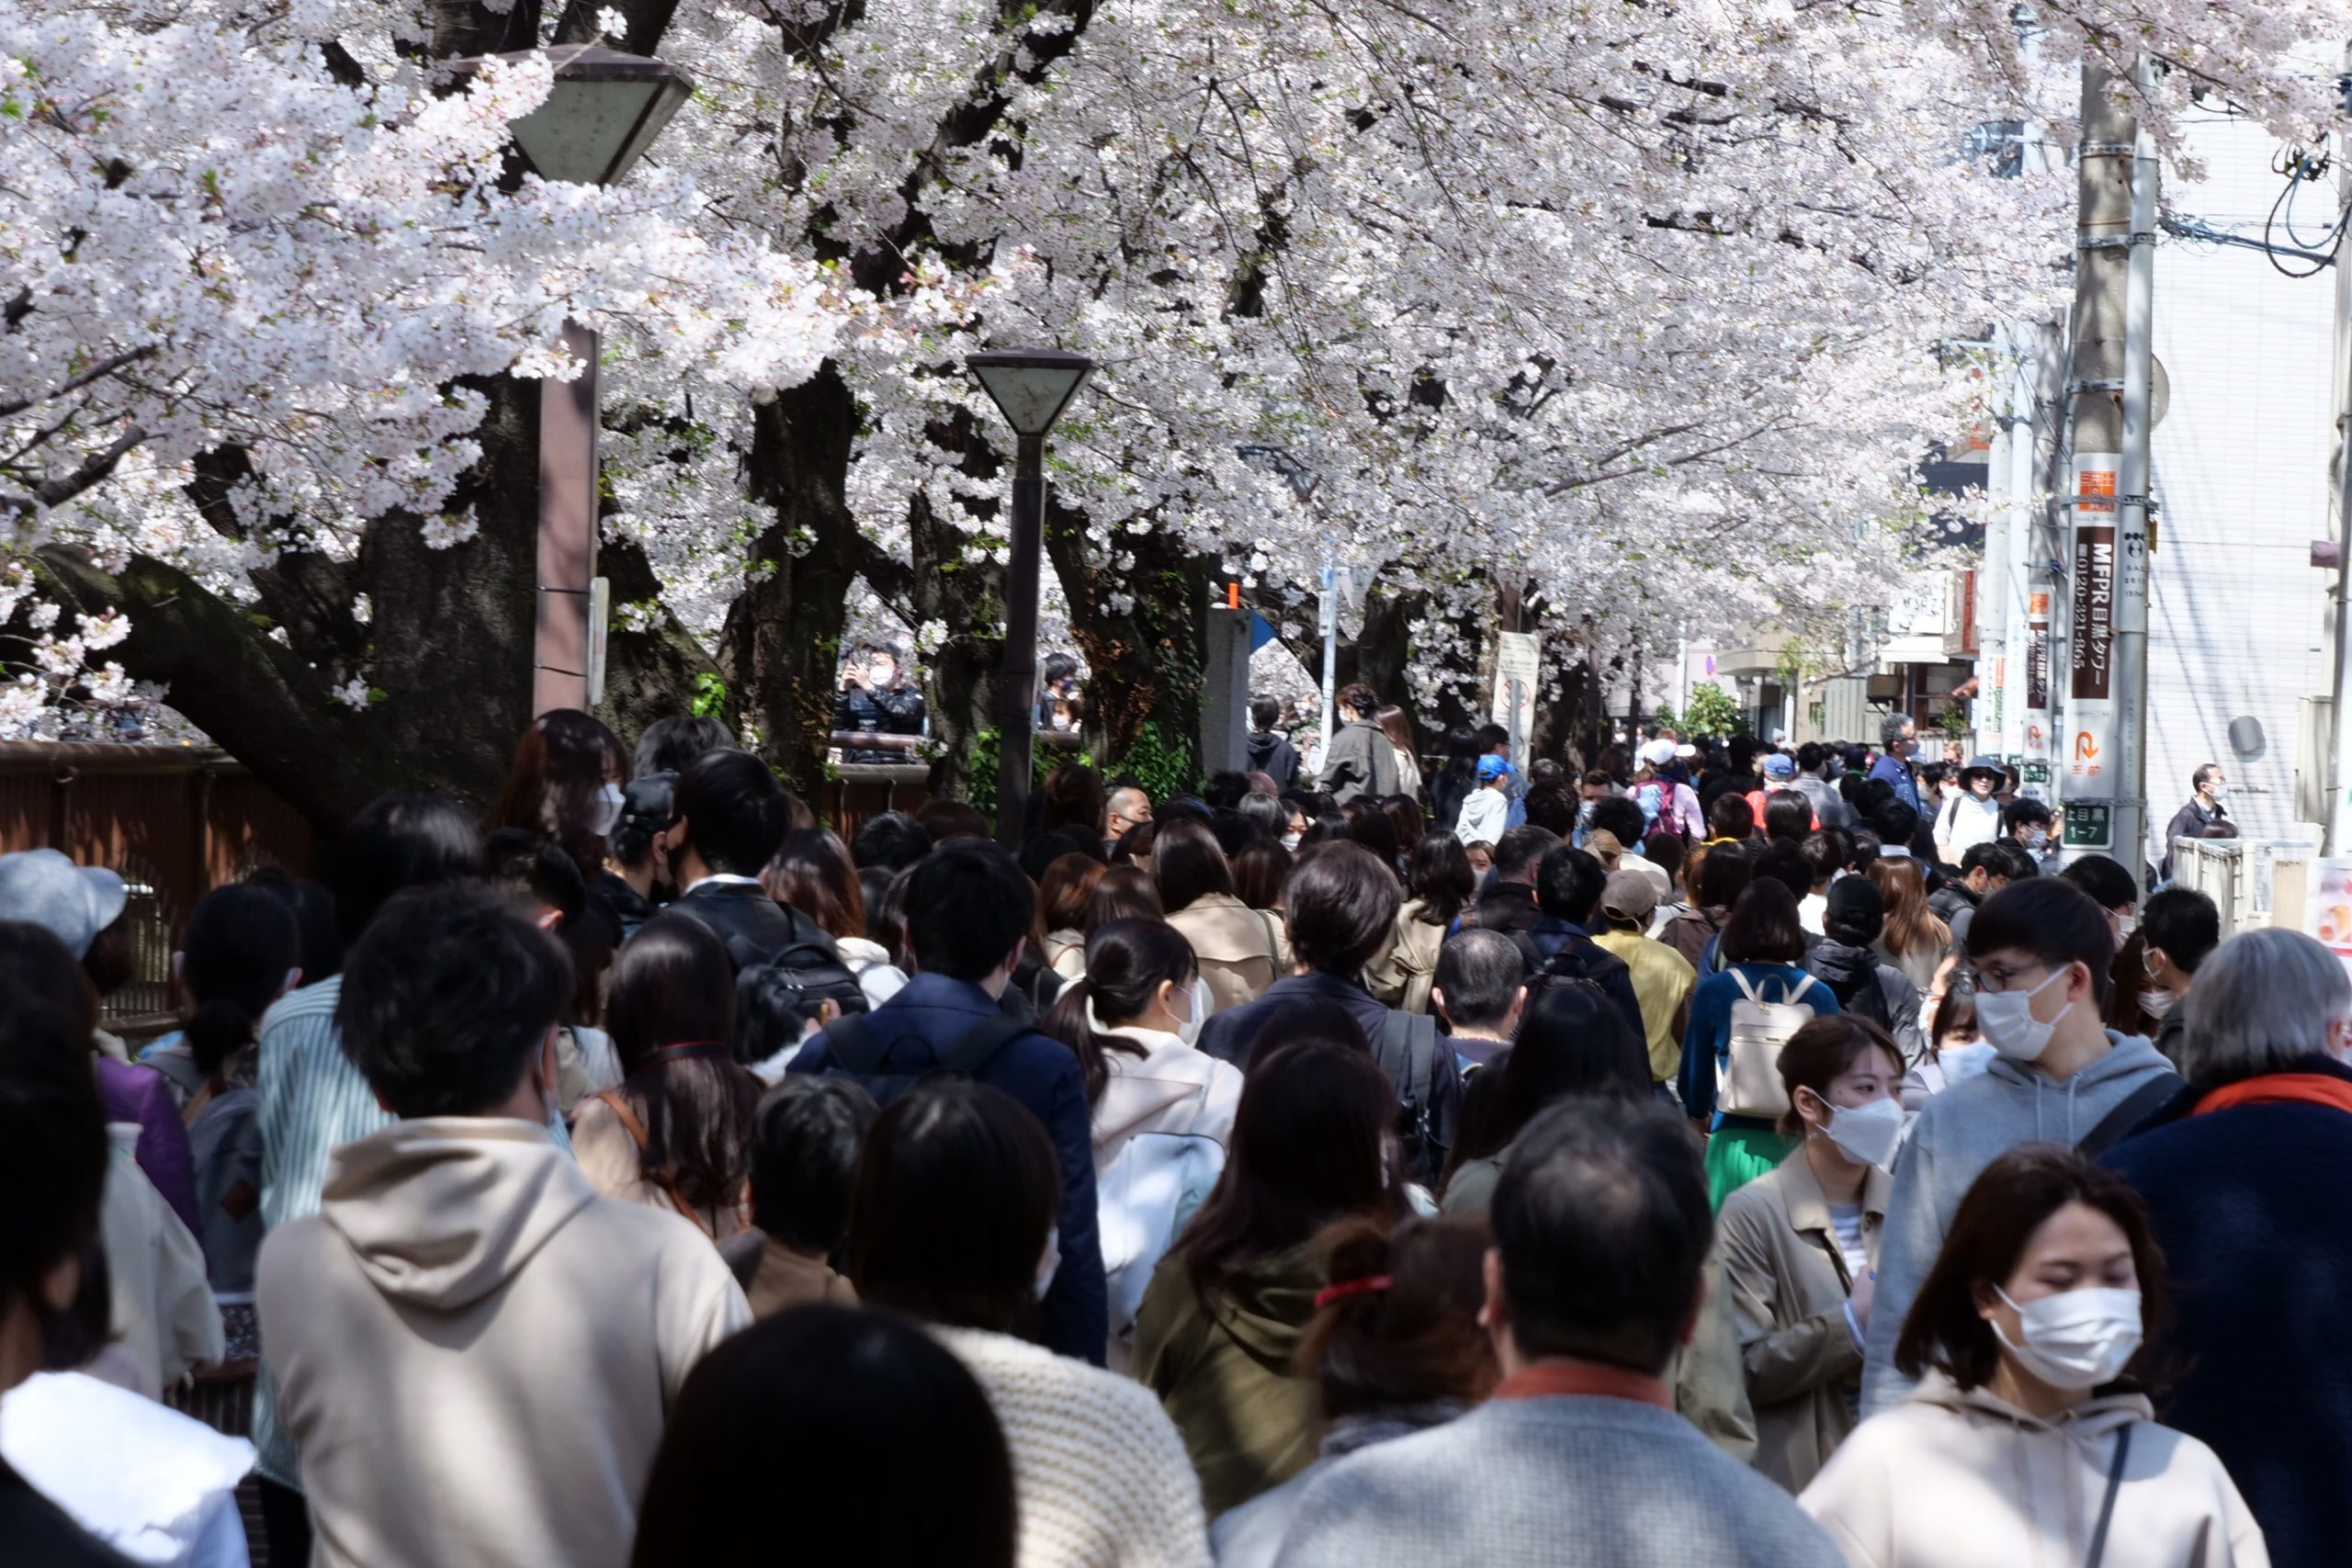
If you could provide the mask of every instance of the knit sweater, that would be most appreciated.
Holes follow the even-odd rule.
[[[984,1331],[935,1326],[931,1331],[965,1363],[985,1392],[1006,1438],[1013,1467],[1019,1511],[1018,1566],[1024,1568],[1209,1568],[1206,1526],[1197,1483],[1177,1431],[1148,1390],[1132,1381],[1009,1336]]]
[[[1840,1568],[1839,1555],[1826,1536],[1772,1482],[1718,1452],[1675,1413],[1623,1398],[1572,1395],[1494,1401],[1443,1427],[1382,1443],[1341,1461],[1311,1483],[1285,1538],[1279,1568],[1425,1568],[1437,1563],[1476,1564],[1484,1568]]]

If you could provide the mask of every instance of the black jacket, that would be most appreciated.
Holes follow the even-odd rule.
[[[693,916],[718,935],[726,945],[738,971],[766,962],[786,948],[799,942],[817,946],[839,964],[839,950],[832,938],[805,914],[773,898],[757,883],[721,883],[705,881],[669,906],[668,911]]]
[[[619,923],[624,940],[660,911],[653,902],[636,892],[624,878],[607,869],[600,874],[596,890],[604,898]]]
[[[1474,919],[1464,922],[1515,938],[1532,929],[1544,917],[1532,887],[1520,883],[1493,882],[1487,891],[1479,897],[1474,908]]]
[[[1807,953],[1802,965],[1836,996],[1843,1011],[1875,1021],[1893,1037],[1907,1070],[1924,1059],[1927,1048],[1920,1018],[1922,1003],[1918,990],[1898,968],[1881,963],[1873,951],[1825,938]]]
[[[835,729],[899,735],[921,735],[925,713],[921,692],[913,687],[901,687],[877,693],[859,687],[837,694],[834,719]],[[843,761],[853,762],[903,762],[915,761],[911,752],[893,750],[852,748],[844,750]]]
[[[2193,798],[2171,818],[2165,830],[2160,876],[2168,881],[2173,874],[2172,842],[2178,838],[2230,840],[2240,837],[2236,824],[2227,818],[2225,808],[2217,805],[2211,815]]]
[[[1249,770],[1266,773],[1274,783],[1280,792],[1287,793],[1296,786],[1301,766],[1299,756],[1292,743],[1278,730],[1253,731],[1246,737]]]

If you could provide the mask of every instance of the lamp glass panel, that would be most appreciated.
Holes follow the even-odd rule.
[[[1018,434],[1041,435],[1047,432],[1088,373],[1090,367],[973,365],[973,371]]]
[[[558,78],[543,105],[512,124],[513,138],[534,171],[547,180],[604,185],[619,174],[618,165],[648,102],[662,89],[657,81],[567,81]]]

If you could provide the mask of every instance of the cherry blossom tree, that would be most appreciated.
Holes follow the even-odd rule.
[[[153,404],[165,355],[122,325],[75,332],[58,311],[29,358],[0,336],[10,446],[88,406],[28,467],[0,468],[42,569],[6,580],[36,687],[98,697],[146,678],[243,757],[258,746],[188,689],[238,660],[226,707],[264,706],[298,757],[345,733],[437,779],[480,787],[460,748],[503,756],[521,697],[461,719],[447,694],[512,688],[528,664],[529,412],[565,312],[607,327],[605,556],[621,604],[619,719],[674,701],[691,672],[715,668],[761,745],[809,783],[821,761],[843,627],[868,598],[910,630],[927,662],[943,787],[955,789],[995,705],[1010,438],[959,368],[971,349],[1043,341],[1089,351],[1102,368],[1057,432],[1046,547],[1091,680],[1087,737],[1099,756],[1189,734],[1200,616],[1213,582],[1234,579],[1303,650],[1327,560],[1378,583],[1346,667],[1431,717],[1464,717],[1504,593],[1532,610],[1568,669],[1666,645],[1679,625],[1762,622],[1826,637],[1932,544],[1916,466],[1973,397],[1941,344],[2052,309],[2065,280],[2069,184],[2002,177],[1970,139],[1984,121],[2036,120],[2064,135],[2076,57],[2154,51],[2171,69],[2148,111],[2162,135],[2191,91],[2296,138],[2324,120],[2327,84],[2296,61],[2333,21],[2314,0],[2221,9],[2180,0],[2097,0],[2040,10],[2028,37],[2007,5],[1621,4],[1526,0],[1435,9],[1402,0],[622,0],[616,7],[193,0],[159,17],[53,0],[0,0],[11,56],[78,28],[94,57],[131,62],[171,42],[233,88],[150,124],[124,163],[176,197],[150,257],[119,269],[154,293],[187,394]],[[495,127],[537,85],[519,71],[448,97],[436,61],[599,35],[691,71],[698,94],[628,185],[593,194],[503,177]],[[88,209],[118,231],[146,209],[85,152],[119,136],[46,94],[57,171],[25,187],[17,276],[57,274]],[[198,266],[222,247],[273,280],[262,331],[207,303]],[[233,220],[207,232],[205,170],[237,164]],[[300,330],[312,299],[356,340]],[[285,152],[244,157],[278,118]],[[128,673],[75,676],[101,650]]]

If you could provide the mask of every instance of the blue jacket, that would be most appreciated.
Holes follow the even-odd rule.
[[[2352,1114],[2320,1103],[2251,1104],[2189,1116],[2200,1091],[2189,1089],[2101,1160],[2130,1180],[2145,1200],[2163,1254],[2177,1325],[2167,1341],[2182,1363],[2165,1423],[2209,1444],[2236,1482],[2265,1536],[2274,1568],[2312,1568],[2342,1562],[2352,1530],[2352,1359],[2345,1355],[2344,1309],[2352,1293],[2352,1213],[2343,1204],[2342,1174],[2352,1166]],[[2346,1081],[2352,1072],[2316,1057],[2291,1070]]]
[[[1363,986],[1341,977],[1317,972],[1277,979],[1258,999],[1214,1014],[1204,1025],[1197,1047],[1208,1055],[1245,1067],[1263,1025],[1284,1007],[1313,1002],[1331,1003],[1348,1011],[1363,1032],[1368,1048],[1376,1052],[1388,1009]]]
[[[1702,975],[1690,999],[1679,1088],[1689,1117],[1710,1120],[1713,1125],[1763,1126],[1754,1119],[1719,1116],[1714,1110],[1719,1069],[1727,1066],[1732,1006],[1743,995],[1731,971]],[[1801,966],[1762,963],[1743,963],[1732,966],[1744,975],[1765,1001],[1784,1000],[1810,977]],[[1798,1000],[1812,1008],[1815,1018],[1836,1014],[1842,1010],[1834,994],[1816,978]]]
[[[1059,1263],[1041,1311],[1045,1343],[1057,1353],[1102,1365],[1108,1336],[1106,1285],[1099,1237],[1091,1116],[1078,1059],[1069,1047],[1041,1032],[1019,1035],[988,1058],[972,1077],[1009,1094],[1035,1113],[1054,1142],[1061,1175],[1062,1197],[1058,1225]],[[999,1011],[999,1004],[976,984],[934,974],[919,974],[868,1019],[875,1039],[894,1043],[883,1065],[897,1071],[921,1071],[925,1063],[922,1050],[901,1039],[919,1039],[932,1054],[946,1048]],[[794,1073],[823,1073],[832,1068],[828,1041],[815,1035],[790,1065]]]
[[[1915,780],[1908,761],[1883,755],[1871,767],[1869,778],[1887,783],[1894,790],[1896,797],[1917,813],[1922,811]]]

